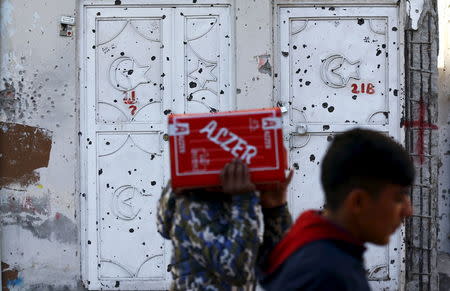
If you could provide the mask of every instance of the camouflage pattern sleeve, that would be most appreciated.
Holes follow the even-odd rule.
[[[264,220],[264,231],[263,242],[259,250],[258,257],[258,267],[264,270],[266,262],[270,253],[278,242],[280,241],[286,232],[292,224],[292,218],[288,210],[287,204],[281,206],[273,208],[264,208],[262,209]]]
[[[172,227],[173,217],[175,213],[175,193],[172,192],[170,185],[170,180],[164,189],[159,200],[157,211],[157,229],[160,234],[166,239],[170,239],[170,232]]]
[[[228,211],[223,215],[215,216],[219,212],[204,203],[191,201],[187,199],[177,199],[177,208],[182,214],[175,217],[175,235],[182,245],[199,264],[216,277],[230,284],[239,286],[255,280],[254,271],[258,249],[262,240],[258,235],[261,225],[261,211],[258,195],[253,194],[233,195]],[[225,203],[220,203],[217,207],[223,208]]]

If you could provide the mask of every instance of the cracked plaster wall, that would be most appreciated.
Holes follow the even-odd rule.
[[[75,194],[77,170],[77,126],[76,37],[59,37],[59,20],[62,15],[75,15],[77,1],[46,0],[42,1],[0,0],[0,143],[0,217],[2,222],[1,243],[3,290],[79,290],[80,271],[78,219],[76,213],[78,203]]]

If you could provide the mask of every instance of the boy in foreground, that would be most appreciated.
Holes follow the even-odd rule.
[[[380,245],[387,244],[391,235],[412,212],[408,191],[414,180],[414,167],[406,151],[397,143],[389,137],[375,131],[355,129],[336,136],[322,161],[321,180],[325,195],[325,211],[310,210],[303,213],[280,242],[273,249],[262,264],[261,284],[267,291],[276,290],[370,290],[363,263],[364,244],[368,242]]]

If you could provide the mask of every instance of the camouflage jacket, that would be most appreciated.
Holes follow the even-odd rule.
[[[257,261],[262,265],[267,254],[280,239],[291,223],[291,218],[286,206],[279,207],[275,209],[261,209],[258,196],[254,193],[242,195],[225,196],[219,193],[189,193],[176,196],[169,188],[162,193],[159,203],[157,217],[158,232],[165,238],[171,240],[173,244],[173,252],[169,268],[174,278],[170,290],[255,290],[255,268]],[[264,225],[264,235],[262,238],[262,225]]]

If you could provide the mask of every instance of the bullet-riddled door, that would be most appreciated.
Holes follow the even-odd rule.
[[[401,93],[401,73],[399,55],[401,51],[399,29],[398,6],[354,6],[348,5],[336,6],[306,5],[295,7],[279,7],[279,45],[277,54],[280,66],[280,101],[287,110],[284,117],[285,139],[289,146],[289,156],[291,165],[295,170],[295,176],[291,185],[289,203],[292,213],[296,216],[306,209],[323,207],[323,196],[320,184],[320,162],[335,133],[344,131],[357,126],[381,131],[400,140],[399,126],[400,122],[399,114]],[[378,289],[387,288],[398,289],[401,265],[401,234],[396,232],[388,247],[377,247],[371,246],[366,257],[367,272],[372,285]]]
[[[168,288],[171,277],[167,270],[170,259],[170,243],[164,240],[156,231],[156,207],[161,191],[169,179],[169,168],[167,134],[167,115],[171,113],[194,112],[211,112],[232,109],[232,85],[233,66],[230,58],[233,47],[230,26],[230,7],[226,5],[216,6],[212,5],[192,7],[153,7],[120,5],[107,7],[84,6],[84,15],[82,48],[81,103],[80,109],[81,123],[80,137],[82,221],[82,256],[84,282],[92,290],[159,290]]]

